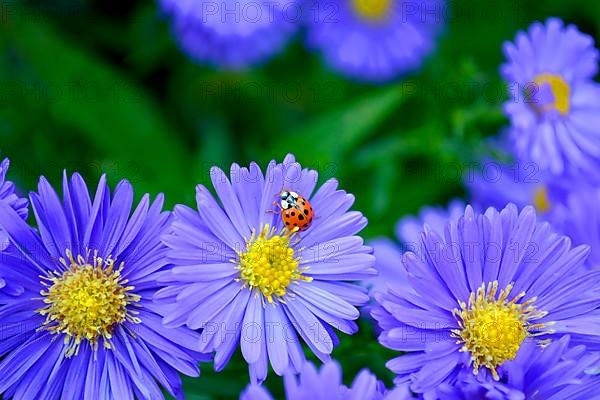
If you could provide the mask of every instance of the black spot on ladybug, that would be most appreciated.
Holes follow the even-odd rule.
[[[285,222],[286,226],[289,226],[291,224],[289,222]]]
[[[305,205],[306,204],[305,201],[302,201],[302,205]]]
[[[302,221],[303,219],[304,221],[304,215],[300,214],[299,213],[298,219]]]
[[[295,212],[292,211],[291,214],[292,217],[295,216]]]
[[[305,216],[306,215],[310,214],[309,213],[309,212],[306,208],[304,211]]]
[[[292,224],[296,227],[299,225],[296,223]]]

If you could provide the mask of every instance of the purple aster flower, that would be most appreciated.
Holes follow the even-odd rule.
[[[588,266],[595,268],[600,267],[600,211],[598,207],[600,203],[600,189],[596,187],[587,187],[584,185],[575,185],[576,187],[573,192],[569,193],[564,202],[557,205],[549,216],[549,219],[558,230],[571,238],[576,245],[585,244],[590,245],[591,249],[590,255],[587,261]]]
[[[239,69],[266,60],[281,50],[298,28],[300,8],[296,0],[288,0],[273,2],[266,0],[226,0],[219,2],[203,0],[159,0],[162,8],[172,19],[174,33],[183,51],[195,60],[228,69]]]
[[[444,2],[440,0],[395,1],[391,0],[308,0],[305,14],[308,24],[307,30],[309,46],[321,52],[327,62],[332,68],[358,80],[379,82],[391,80],[408,71],[418,68],[426,56],[433,50],[435,37],[443,22]]]
[[[318,370],[309,362],[305,362],[298,377],[289,372],[285,374],[284,383],[287,400],[305,400],[309,399],[320,400],[405,400],[414,398],[406,385],[397,388],[391,391],[387,391],[382,383],[368,370],[362,370],[355,378],[350,388],[346,387],[342,381],[342,371],[338,363],[334,361],[329,361]],[[240,395],[240,400],[274,400],[264,387],[256,385],[251,385]]]
[[[354,305],[364,305],[369,299],[364,289],[347,281],[363,279],[375,273],[372,252],[356,234],[366,226],[368,220],[358,211],[349,211],[355,197],[337,189],[338,182],[332,178],[314,192],[318,172],[302,168],[290,154],[281,165],[272,160],[264,175],[255,163],[244,169],[234,163],[231,168],[231,182],[222,170],[214,167],[211,171],[212,182],[219,199],[220,205],[206,187],[198,185],[196,195],[198,211],[181,205],[175,208],[172,232],[163,239],[170,248],[169,258],[175,267],[163,277],[170,287],[159,292],[156,297],[177,305],[164,321],[167,326],[187,325],[193,329],[202,329],[202,349],[215,351],[215,369],[222,370],[239,344],[243,356],[250,366],[252,380],[263,380],[268,372],[268,360],[278,376],[284,374],[290,366],[296,372],[302,367],[304,356],[297,334],[321,360],[326,361],[338,340],[332,327],[351,335],[358,329],[354,321],[360,315]],[[312,225],[305,231],[287,230],[274,203],[283,189],[296,192],[309,200],[315,215]]]
[[[379,238],[368,243],[373,249],[373,253],[376,259],[376,268],[378,275],[365,281],[366,285],[371,288],[371,292],[384,291],[391,285],[396,287],[408,289],[408,282],[406,269],[401,264],[402,253],[403,249],[410,250],[416,253],[421,253],[420,240],[419,240],[423,225],[427,224],[433,231],[443,234],[446,223],[450,220],[457,220],[464,214],[465,202],[459,199],[453,199],[446,208],[438,206],[427,206],[422,208],[417,216],[407,216],[399,220],[396,226],[396,234],[400,242],[400,245],[387,238]]]
[[[600,395],[597,390],[600,383],[600,377],[585,373],[600,361],[600,354],[587,352],[585,346],[569,347],[569,336],[567,335],[558,340],[553,342],[543,349],[530,342],[525,342],[514,360],[505,363],[500,381],[495,381],[488,379],[479,379],[470,374],[464,374],[453,386],[444,385],[436,389],[437,398],[449,400],[460,400],[483,399],[530,400],[599,399]]]
[[[445,383],[452,384],[460,373],[487,374],[497,381],[504,373],[504,363],[514,359],[525,342],[532,341],[542,346],[569,333],[574,345],[587,344],[591,350],[597,351],[600,344],[600,297],[593,291],[600,281],[600,271],[589,271],[583,264],[589,252],[588,246],[572,248],[570,239],[555,233],[548,223],[537,223],[535,209],[527,207],[520,212],[512,204],[500,211],[490,207],[484,214],[475,213],[470,205],[458,222],[449,222],[442,236],[426,227],[422,235],[423,257],[409,251],[401,258],[413,291],[398,291],[391,287],[387,293],[375,295],[379,306],[371,312],[383,331],[378,340],[387,348],[409,353],[388,362],[387,367],[397,374],[396,383],[411,382],[411,390],[420,393],[426,393]]]
[[[511,137],[521,158],[533,161],[542,169],[557,175],[566,174],[573,175],[597,173],[600,157],[600,86],[591,80],[597,71],[598,54],[591,36],[580,33],[574,25],[564,26],[560,20],[554,18],[548,20],[545,25],[534,23],[527,32],[519,32],[514,43],[507,42],[503,48],[509,63],[502,66],[502,74],[513,88],[513,99],[506,103],[505,110],[512,123]]]
[[[13,182],[6,180],[6,175],[10,165],[10,160],[7,158],[0,163],[0,201],[6,202],[11,207],[15,210],[22,219],[26,219],[28,215],[28,203],[27,199],[19,197],[15,192],[15,186]],[[8,244],[8,237],[0,228],[0,250],[4,250]]]
[[[199,335],[185,328],[169,329],[163,326],[162,318],[167,308],[153,304],[152,297],[157,289],[156,274],[165,267],[167,250],[160,240],[160,234],[168,227],[170,213],[162,211],[163,196],[159,195],[152,204],[146,194],[132,213],[133,187],[126,181],[121,181],[112,196],[103,175],[93,200],[81,176],[75,173],[69,181],[65,173],[63,180],[63,197],[62,201],[45,178],[41,178],[37,192],[30,195],[39,233],[30,228],[12,208],[0,201],[0,225],[6,232],[15,250],[1,256],[0,269],[3,275],[23,287],[22,295],[0,306],[3,339],[0,343],[0,394],[5,399],[93,399],[97,398],[164,399],[161,387],[174,396],[182,398],[180,372],[192,376],[200,374],[196,363],[206,357],[197,352]]]
[[[503,208],[510,203],[516,204],[520,209],[530,205],[534,206],[539,216],[545,216],[553,207],[557,203],[561,201],[564,195],[564,190],[547,173],[541,172],[534,162],[526,163],[506,164],[495,161],[484,162],[478,171],[470,171],[465,180],[465,184],[467,185],[472,203],[481,209],[492,207],[499,209]]]
[[[464,213],[466,203],[460,199],[454,199],[446,207],[434,206],[426,206],[421,209],[417,216],[408,216],[403,218],[397,223],[396,232],[398,238],[405,248],[411,250],[419,248],[420,236],[424,225],[428,225],[431,230],[442,234],[448,221],[454,221],[459,219]]]
[[[4,159],[0,164],[0,202],[4,202],[16,211],[16,212],[22,219],[26,219],[28,214],[28,203],[27,199],[18,197],[15,192],[15,187],[12,182],[6,180],[6,176],[9,166],[9,159]],[[9,276],[5,278],[0,269],[0,304],[13,297],[22,294],[23,290],[22,286],[11,280]],[[10,242],[7,235],[0,226],[0,251],[5,251],[9,246]]]

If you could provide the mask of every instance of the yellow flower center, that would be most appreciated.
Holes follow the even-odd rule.
[[[357,15],[362,18],[367,20],[374,21],[380,21],[384,19],[389,13],[392,4],[392,0],[351,0],[353,8]]]
[[[114,260],[109,258],[103,259],[94,254],[92,265],[81,255],[74,259],[71,252],[67,250],[68,261],[61,257],[60,262],[67,268],[63,273],[54,272],[47,277],[42,277],[50,283],[42,282],[47,289],[41,291],[46,306],[37,312],[46,317],[43,328],[54,334],[61,333],[65,334],[65,344],[67,344],[66,357],[77,355],[82,341],[87,340],[95,353],[98,348],[98,342],[102,337],[104,349],[112,349],[110,342],[113,331],[117,325],[127,320],[133,323],[140,323],[139,318],[135,317],[138,313],[127,308],[130,304],[139,302],[140,296],[129,292],[135,287],[126,285],[128,281],[121,276],[123,264],[117,269],[114,268]]]
[[[552,110],[557,110],[562,115],[568,114],[570,107],[570,88],[568,84],[561,76],[553,74],[541,74],[536,76],[534,80],[537,86],[538,94],[544,85],[549,85],[554,98],[554,103],[542,104],[538,105],[540,112],[546,112]]]
[[[299,260],[290,244],[295,231],[282,230],[281,234],[275,234],[275,230],[266,225],[258,236],[253,232],[252,236],[246,243],[246,251],[238,254],[240,258],[237,262],[241,280],[251,289],[258,288],[267,299],[269,303],[273,303],[273,297],[280,298],[286,294],[288,286],[295,281],[312,281],[312,278],[301,275],[307,270],[299,268]]]
[[[551,203],[549,197],[548,190],[545,186],[541,186],[536,188],[534,192],[533,200],[533,204],[536,209],[539,213],[548,213],[551,209]]]
[[[498,293],[498,281],[493,281],[486,286],[483,283],[476,293],[471,293],[468,304],[459,301],[460,309],[454,309],[453,313],[459,325],[459,329],[452,330],[452,337],[457,338],[457,343],[462,345],[461,352],[470,352],[473,372],[477,376],[480,367],[485,367],[490,370],[495,380],[500,380],[496,369],[506,361],[514,359],[523,341],[528,337],[551,333],[552,331],[538,332],[549,324],[531,323],[533,321],[544,317],[548,313],[537,311],[532,304],[537,299],[533,298],[520,304],[516,303],[526,295],[522,292],[511,300],[507,300],[513,286],[509,285]],[[544,340],[541,344],[548,344]]]

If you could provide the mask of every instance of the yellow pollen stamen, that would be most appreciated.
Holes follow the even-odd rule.
[[[468,303],[459,302],[460,309],[454,309],[453,313],[458,323],[460,328],[452,330],[452,337],[457,338],[457,344],[462,344],[461,352],[470,352],[473,372],[477,376],[480,367],[485,367],[490,370],[494,379],[500,380],[496,369],[506,361],[514,359],[522,343],[526,338],[551,333],[553,331],[540,331],[550,325],[531,322],[547,316],[546,312],[539,311],[532,305],[537,299],[533,298],[522,303],[518,303],[525,295],[524,291],[508,301],[513,285],[509,284],[506,288],[498,293],[498,282],[494,281],[487,285],[483,284],[475,293],[471,293]],[[546,345],[549,341],[541,341],[540,344]]]
[[[390,9],[392,5],[392,0],[351,0],[353,8],[357,15],[362,18],[366,20],[373,21],[380,21],[384,19],[389,13]]]
[[[533,200],[533,204],[536,209],[539,213],[548,213],[551,209],[551,204],[547,187],[543,186],[539,186],[541,187],[536,188],[534,192]]]
[[[69,357],[78,354],[81,343],[86,339],[96,353],[99,341],[102,337],[104,349],[112,349],[111,342],[113,330],[117,325],[126,321],[133,323],[141,323],[140,319],[135,316],[138,312],[127,309],[129,305],[139,302],[140,296],[129,292],[135,288],[127,285],[128,280],[121,277],[122,263],[118,269],[114,269],[114,260],[110,258],[102,259],[94,253],[92,265],[80,254],[76,260],[68,249],[66,252],[68,260],[61,258],[60,262],[67,268],[60,272],[54,271],[41,278],[48,282],[41,282],[47,289],[41,291],[45,307],[36,311],[47,318],[41,328],[49,331],[54,334],[65,333],[64,341],[67,346],[64,356]]]
[[[310,282],[313,278],[302,275],[308,268],[299,268],[299,260],[295,255],[294,249],[290,245],[291,240],[297,229],[293,231],[285,230],[278,234],[267,225],[263,229],[259,235],[253,232],[251,238],[246,241],[246,252],[238,252],[239,260],[235,261],[240,271],[240,279],[251,289],[258,288],[271,304],[274,296],[279,299],[287,293],[288,286],[293,282],[302,281]]]
[[[538,94],[543,85],[549,85],[554,97],[554,103],[538,105],[538,111],[545,112],[552,110],[557,110],[562,115],[568,114],[570,109],[570,88],[568,84],[561,76],[553,74],[541,74],[535,77],[534,81],[537,86]]]

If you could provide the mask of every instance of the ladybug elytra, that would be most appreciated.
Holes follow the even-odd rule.
[[[314,217],[314,211],[309,201],[301,195],[293,191],[283,190],[280,194],[280,202],[278,205],[281,209],[282,220],[288,230],[292,230],[298,227],[298,231],[305,231],[311,224]]]

